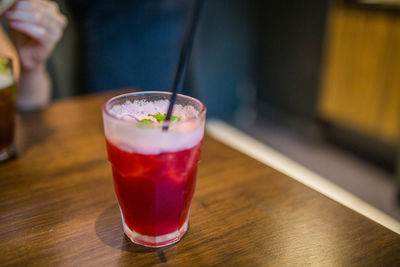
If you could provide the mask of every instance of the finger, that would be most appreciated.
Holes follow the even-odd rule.
[[[47,17],[48,22],[50,22],[55,23],[58,27],[62,28],[62,29],[66,27],[67,23],[67,20],[65,16],[60,12],[59,7],[57,3],[53,1],[43,0],[30,0],[32,1],[32,5],[35,13],[39,13],[42,14]]]
[[[61,14],[56,14],[44,12],[39,13],[39,12],[33,13],[35,12],[27,11],[18,10],[14,11],[10,11],[5,14],[5,18],[9,20],[22,22],[25,23],[29,23],[37,25],[47,29],[51,34],[57,38],[62,33],[62,29],[66,26],[66,18]]]
[[[57,3],[52,1],[38,0],[21,0],[16,2],[12,8],[12,9],[30,11],[36,10],[40,10],[44,9],[45,10],[49,10],[55,12],[59,12],[59,7]]]
[[[57,14],[50,14],[46,13],[45,15],[48,23],[51,24],[48,26],[51,26],[55,28],[59,31],[61,31],[67,26],[68,22],[67,18],[62,14],[61,13]]]
[[[59,12],[55,13],[54,11],[46,10],[47,11],[43,11],[43,15],[46,16],[47,22],[62,29],[63,29],[66,27],[67,23],[67,19],[63,14]]]
[[[19,0],[16,4],[13,9],[9,10],[9,12],[15,12],[20,11],[31,12],[39,15],[34,15],[38,17],[32,17],[32,22],[40,24],[40,14],[48,14],[48,16],[53,16],[57,19],[53,21],[55,21],[61,27],[65,27],[67,23],[67,20],[63,14],[59,10],[58,4],[56,2],[44,0],[33,0],[29,1],[23,0]]]
[[[31,1],[21,0],[19,1],[17,1],[10,10],[21,10],[30,11],[34,10],[34,5]]]
[[[60,27],[64,28],[67,24],[67,20],[65,16],[60,12],[59,6],[56,2],[52,1],[44,0],[35,0],[42,9],[42,11],[48,15],[48,19],[53,22],[57,23]]]
[[[5,13],[5,18],[9,20],[9,21],[18,22],[35,25],[44,28],[48,31],[53,35],[57,35],[57,29],[48,20],[48,16],[45,14],[36,12],[36,13],[29,11],[15,10],[17,11],[11,11],[6,14]]]
[[[46,29],[40,26],[33,24],[17,21],[11,21],[10,24],[10,28],[23,33],[32,38],[43,44],[47,43],[49,39]]]
[[[13,10],[8,11],[5,16],[6,19],[26,23],[36,24],[36,25],[46,29],[48,33],[51,38],[49,40],[57,41],[61,38],[63,30],[67,23],[67,19],[59,12],[52,8],[50,4],[47,1],[33,0],[28,4],[26,1],[21,1],[20,5]],[[25,8],[23,9],[17,9],[19,8]],[[32,8],[32,10],[28,9]]]
[[[36,24],[40,24],[44,22],[40,21],[43,19],[41,15],[33,12],[32,11],[20,10],[8,10],[4,15],[5,18],[9,20],[19,21],[22,22]]]
[[[57,3],[53,1],[43,0],[35,0],[38,2],[36,3],[40,5],[44,8],[48,10],[50,10],[54,12],[59,12],[59,7]]]
[[[67,23],[65,22],[67,21],[65,17],[61,14],[49,14],[45,12],[44,12],[40,15],[42,15],[40,23],[37,23],[37,25],[42,27],[46,29],[51,36],[53,41],[57,41],[61,38],[63,30],[65,27]]]

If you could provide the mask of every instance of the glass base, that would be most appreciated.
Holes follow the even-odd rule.
[[[6,161],[6,160],[10,159],[15,156],[15,147],[13,143],[11,146],[5,149],[0,150],[0,162]]]
[[[136,232],[128,227],[125,222],[121,212],[122,224],[123,222],[123,228],[124,232],[131,241],[136,244],[148,247],[157,248],[167,246],[178,242],[186,232],[188,228],[189,213],[182,227],[176,231],[171,233],[159,236],[153,236],[143,235]]]

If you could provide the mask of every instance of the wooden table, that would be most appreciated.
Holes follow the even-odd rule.
[[[56,102],[43,112],[20,114],[18,126],[18,145],[19,157],[0,166],[0,265],[29,266],[65,265],[70,266],[106,266],[132,264],[139,265],[168,264],[174,266],[180,264],[189,266],[222,265],[226,266],[257,265],[298,265],[335,266],[339,265],[380,266],[400,265],[400,236],[378,224],[339,204],[267,166],[206,136],[204,141],[203,156],[199,169],[196,193],[192,205],[189,231],[178,244],[160,249],[151,249],[132,244],[123,234],[119,212],[114,195],[110,168],[106,154],[101,115],[101,106],[111,95],[96,95],[69,99]]]

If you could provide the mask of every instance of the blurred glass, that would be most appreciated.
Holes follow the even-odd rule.
[[[11,59],[0,55],[0,162],[4,161],[12,157],[15,153],[14,139],[15,125],[15,111],[16,85],[12,69],[12,63]]]

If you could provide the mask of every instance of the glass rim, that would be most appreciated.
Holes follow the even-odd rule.
[[[8,55],[4,54],[0,52],[0,58],[7,60],[11,60],[11,57]]]
[[[117,99],[126,97],[130,96],[145,95],[155,94],[164,95],[172,95],[172,92],[160,91],[140,91],[136,92],[133,92],[121,94],[113,97],[108,100],[104,103],[102,107],[103,113],[112,118],[119,121],[123,122],[132,123],[132,121],[129,121],[122,118],[120,118],[110,113],[107,107],[109,104]],[[200,119],[205,115],[207,109],[204,103],[201,101],[193,97],[181,94],[177,94],[177,97],[185,98],[186,99],[191,100],[200,104],[201,108],[201,109],[198,116],[188,118],[181,122],[175,122],[178,123],[183,123]]]

